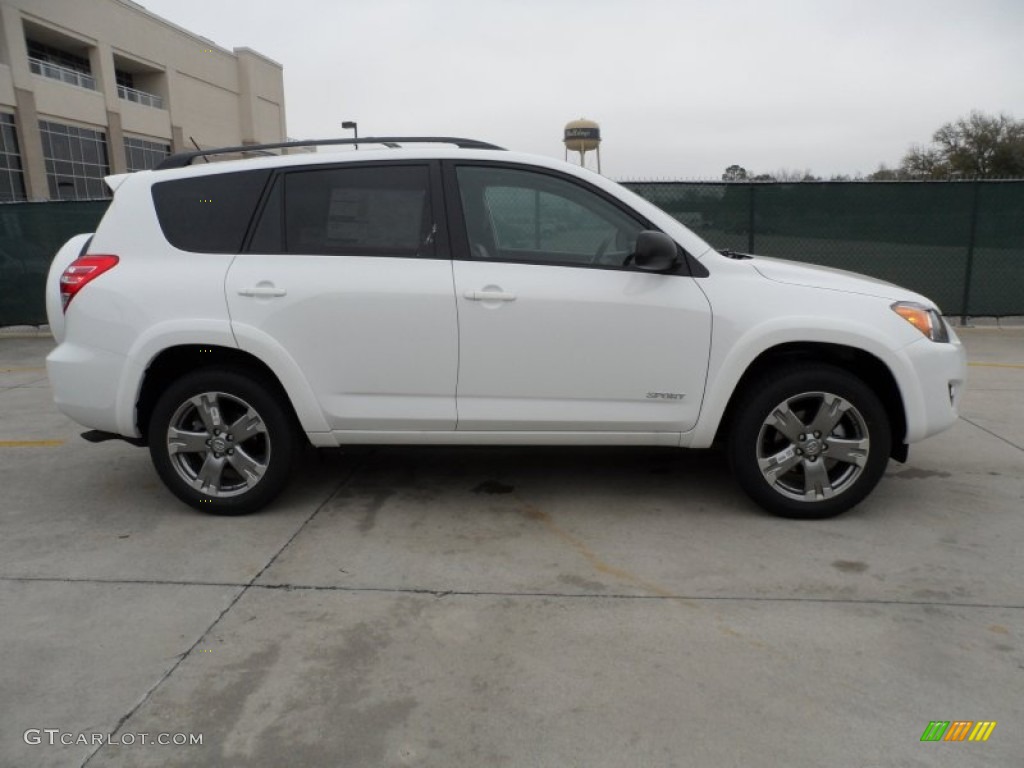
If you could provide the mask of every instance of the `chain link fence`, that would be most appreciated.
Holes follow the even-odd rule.
[[[860,272],[915,290],[936,301],[947,315],[1003,316],[1024,314],[1024,181],[916,182],[857,182],[744,183],[700,182],[632,182],[624,184],[685,224],[717,248],[790,259]]]
[[[625,185],[674,216],[717,248],[757,253],[851,270],[884,279],[920,292],[938,302],[947,315],[1003,316],[1024,314],[1024,181],[976,181],[968,182],[804,182],[794,183],[630,182]],[[0,325],[45,324],[44,286],[49,263],[61,244],[75,234],[94,231],[109,202],[105,201],[67,202],[0,204]],[[523,234],[553,242],[565,233],[531,232]],[[521,222],[509,221],[510,237],[519,230]]]

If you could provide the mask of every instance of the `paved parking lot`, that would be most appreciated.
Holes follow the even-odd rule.
[[[165,492],[143,451],[118,442],[90,446],[52,405],[42,361],[53,343],[43,338],[0,338],[0,766],[1000,766],[1020,765],[1024,742],[1024,330],[975,329],[963,332],[973,365],[962,421],[951,431],[912,448],[909,464],[892,464],[874,496],[843,518],[819,522],[790,522],[763,515],[731,484],[722,455],[642,449],[374,448],[311,453],[296,483],[274,507],[247,518],[204,517]],[[987,743],[921,743],[922,731],[934,720],[998,721]],[[202,745],[142,744],[151,741],[202,738]]]

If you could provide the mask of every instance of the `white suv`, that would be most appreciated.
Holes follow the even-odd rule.
[[[386,149],[254,157],[191,165],[197,157],[284,146],[233,148],[171,156],[157,170],[108,177],[114,198],[95,234],[74,237],[56,254],[47,283],[48,315],[58,345],[46,360],[57,406],[98,440],[118,436],[149,447],[156,470],[173,493],[199,509],[227,515],[252,511],[270,502],[285,486],[303,440],[320,447],[356,444],[642,445],[700,449],[725,442],[736,479],[752,498],[772,513],[801,518],[834,516],[861,501],[879,480],[890,457],[905,461],[908,445],[953,425],[966,374],[964,348],[931,301],[913,292],[855,274],[716,250],[669,215],[617,184],[576,166],[461,139],[361,139]]]

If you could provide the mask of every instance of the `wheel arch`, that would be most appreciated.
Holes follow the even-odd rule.
[[[303,431],[310,431],[309,414],[300,413],[293,398],[281,378],[268,364],[252,353],[235,348],[215,345],[191,344],[180,344],[163,349],[150,362],[143,375],[135,408],[135,426],[144,439],[148,432],[149,422],[160,394],[174,381],[185,373],[212,366],[227,366],[249,372],[265,380],[277,390],[275,394],[285,401],[292,416]],[[314,416],[323,419],[318,411]]]
[[[904,440],[907,430],[907,416],[902,396],[896,379],[886,363],[870,352],[854,346],[825,342],[798,341],[781,343],[764,350],[748,365],[733,390],[717,427],[714,442],[719,443],[725,439],[730,429],[737,405],[757,380],[770,370],[813,363],[831,365],[841,369],[860,379],[874,391],[881,401],[889,418],[891,433],[890,457],[905,462],[909,450]]]

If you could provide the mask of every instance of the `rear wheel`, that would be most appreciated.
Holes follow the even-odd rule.
[[[762,387],[747,391],[734,420],[729,449],[730,459],[736,478],[745,491],[764,508],[777,515],[803,519],[826,518],[840,514],[860,502],[875,487],[885,470],[891,446],[890,427],[885,407],[862,381],[837,367],[813,366],[796,370],[783,370],[770,374]]]
[[[272,394],[274,388],[262,379],[235,369],[209,368],[187,374],[169,386],[156,402],[149,428],[149,444],[152,460],[161,478],[171,491],[188,504],[210,513],[231,515],[253,512],[269,503],[286,485],[296,452],[297,432],[290,415]]]

